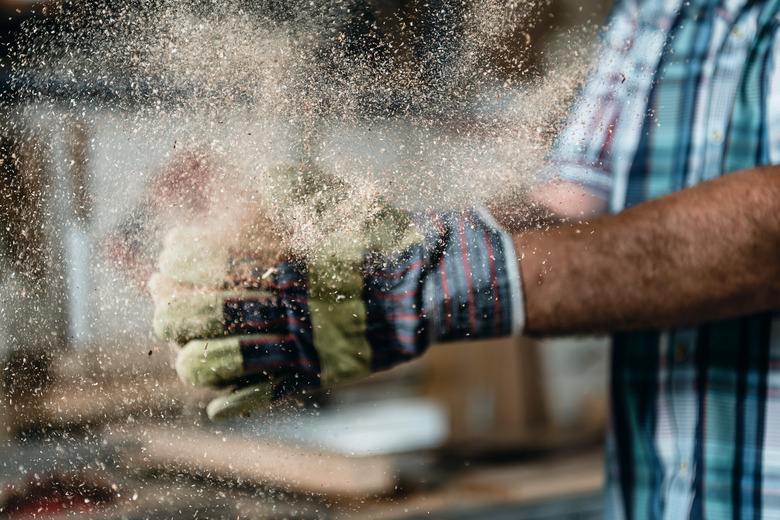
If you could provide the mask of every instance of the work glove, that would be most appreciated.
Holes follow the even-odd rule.
[[[155,331],[162,338],[182,345],[175,364],[180,378],[193,386],[231,389],[208,404],[207,413],[213,419],[228,418],[268,409],[273,403],[393,367],[422,354],[431,343],[504,336],[521,332],[523,319],[522,296],[517,262],[511,240],[483,210],[408,213],[398,210],[375,196],[355,204],[342,182],[308,167],[272,167],[273,186],[285,208],[275,210],[299,216],[304,207],[323,235],[316,249],[293,255],[281,248],[244,247],[195,227],[175,229],[168,237],[150,285],[155,301]]]

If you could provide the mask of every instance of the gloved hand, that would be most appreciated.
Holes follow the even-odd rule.
[[[518,267],[510,237],[498,229],[489,215],[472,210],[411,215],[397,210],[377,198],[357,205],[344,196],[344,186],[338,181],[310,168],[274,168],[276,192],[285,194],[287,207],[302,204],[315,214],[323,237],[320,247],[301,256],[287,258],[278,251],[226,247],[224,237],[207,237],[198,229],[178,229],[169,236],[159,262],[159,269],[150,283],[156,304],[155,325],[157,335],[184,345],[177,357],[176,368],[180,378],[192,385],[234,389],[209,404],[207,411],[211,419],[228,418],[261,410],[290,395],[329,386],[393,366],[422,354],[431,342],[496,337],[521,332],[523,315]],[[344,221],[344,212],[353,213]]]

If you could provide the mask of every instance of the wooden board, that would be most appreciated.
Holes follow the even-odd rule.
[[[132,429],[116,429],[107,436],[126,444],[126,463],[130,466],[191,474],[209,478],[240,482],[257,486],[270,485],[294,491],[341,496],[352,498],[390,493],[397,483],[397,472],[390,457],[352,457],[300,448],[267,440],[192,428],[168,428],[161,426],[140,426]]]

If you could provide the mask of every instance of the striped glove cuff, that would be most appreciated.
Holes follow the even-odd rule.
[[[434,264],[424,283],[423,298],[429,340],[433,343],[472,339],[491,338],[522,334],[525,322],[524,303],[519,268],[512,238],[485,209],[474,209],[465,211],[440,215],[436,218],[445,238],[439,261]]]

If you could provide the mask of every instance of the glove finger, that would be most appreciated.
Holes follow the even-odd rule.
[[[240,351],[240,345],[237,337],[209,340],[193,340],[186,344],[177,354],[175,368],[180,379],[191,386],[221,388],[228,386],[243,375],[243,361]]]
[[[306,285],[300,272],[289,268],[290,263],[282,263],[268,282],[275,292],[257,290],[205,291],[180,284],[156,272],[150,280],[149,286],[155,302],[154,329],[159,338],[183,344],[192,339],[217,337],[226,334],[282,334],[290,332],[301,335],[307,327],[308,313],[306,306]]]
[[[296,395],[300,395],[309,389],[316,388],[316,381],[299,374],[287,374],[267,381],[238,385],[230,391],[210,401],[206,409],[208,417],[212,420],[217,421],[249,416],[256,413],[265,413]]]
[[[153,324],[155,334],[163,340],[184,343],[190,339],[213,337],[223,334],[223,299],[230,296],[222,292],[205,292],[179,283],[159,273],[154,273],[151,278],[148,285],[155,305]]]
[[[158,259],[158,269],[161,274],[179,283],[200,288],[216,288],[237,287],[264,288],[268,285],[266,281],[270,269],[284,258],[278,239],[262,236],[269,231],[262,229],[236,229],[231,232],[220,233],[214,230],[200,226],[183,226],[172,229],[165,238],[163,248]],[[256,227],[262,227],[260,223],[256,223]]]
[[[158,271],[165,277],[178,283],[203,288],[211,287],[218,288],[223,288],[227,282],[227,273],[226,269],[229,263],[230,255],[229,244],[221,242],[216,236],[209,236],[202,226],[181,226],[171,230],[165,238],[163,248],[158,259]]]
[[[248,336],[233,336],[208,340],[201,339],[189,341],[178,353],[175,368],[181,380],[190,385],[200,387],[222,388],[240,383],[242,379],[250,378],[254,381],[272,379],[282,374],[295,374],[309,386],[311,382],[318,384],[320,367],[316,352],[313,346],[292,335],[250,335]]]
[[[280,327],[275,328],[255,326],[251,328],[241,326],[244,321],[252,325],[258,325],[261,316],[270,312],[276,306],[281,305],[279,298],[268,292],[254,291],[202,291],[176,282],[156,272],[150,279],[149,285],[155,304],[153,323],[155,334],[162,339],[182,344],[192,339],[217,337],[232,329],[260,332],[274,332],[281,331]],[[279,321],[265,320],[267,323],[280,325]],[[246,302],[240,306],[233,302]]]
[[[240,417],[245,417],[258,412],[267,412],[271,406],[271,400],[273,392],[273,385],[269,382],[265,382],[246,386],[238,387],[225,394],[218,397],[210,401],[206,409],[207,414],[210,419],[216,421],[225,420]]]

